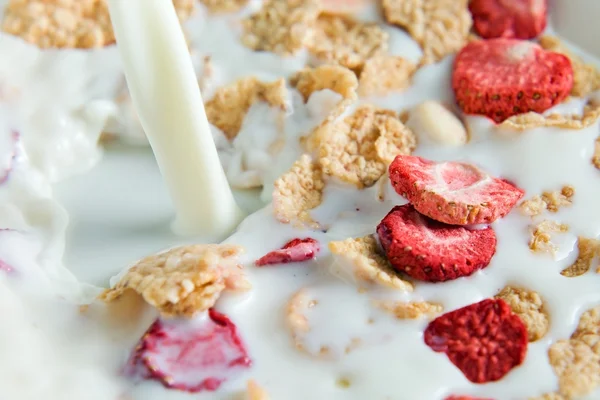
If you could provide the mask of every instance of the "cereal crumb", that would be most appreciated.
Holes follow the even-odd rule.
[[[563,270],[560,274],[566,277],[577,277],[582,275],[589,271],[593,261],[600,253],[600,240],[582,237],[578,237],[578,256],[575,262],[571,265]]]
[[[204,4],[210,12],[215,13],[229,13],[238,11],[244,7],[248,4],[249,0],[200,0],[200,2]]]
[[[498,293],[495,297],[503,300],[511,307],[512,311],[520,317],[527,329],[529,341],[532,342],[539,340],[546,334],[549,328],[549,319],[542,299],[538,293],[534,291],[530,291],[509,286],[507,286]]]
[[[310,156],[305,154],[298,160],[294,164],[291,169],[275,181],[273,196],[273,207],[275,216],[280,222],[287,223],[292,222],[296,227],[307,226],[318,230],[319,224],[313,220],[310,215],[309,211],[321,204],[323,191],[325,184],[321,167],[312,160]]]
[[[600,169],[600,137],[599,137],[595,140],[594,147],[594,151],[592,159],[592,163],[596,169]]]
[[[387,259],[380,251],[376,239],[371,235],[359,238],[349,238],[342,241],[331,241],[328,246],[335,258],[342,262],[335,263],[341,268],[345,268],[352,269],[351,274],[357,282],[362,282],[372,284],[376,284],[395,289],[399,289],[409,291],[413,291],[413,285],[409,282],[404,280],[400,277],[399,273],[394,270]]]
[[[413,302],[391,301],[374,301],[374,305],[383,310],[394,315],[394,317],[401,320],[408,319],[419,319],[423,318],[432,319],[437,315],[443,313],[443,308],[441,304],[426,302]]]
[[[600,89],[600,72],[593,64],[587,64],[580,58],[574,55],[557,37],[551,36],[544,36],[539,39],[540,44],[544,49],[563,54],[570,59],[573,67],[574,77],[574,82],[571,95],[577,97],[583,97],[595,91]]]
[[[243,21],[244,33],[241,39],[244,45],[254,50],[261,51],[269,51],[283,55],[290,55],[305,47],[313,35],[313,28],[319,13],[319,0],[266,0],[259,12],[250,16]]]
[[[576,398],[590,393],[600,385],[600,348],[598,344],[600,340],[600,305],[587,311],[581,316],[578,327],[569,340],[560,340],[552,344],[548,352],[551,366],[558,378],[560,395],[569,398]]]
[[[234,139],[239,132],[244,118],[246,114],[252,105],[259,101],[264,101],[273,107],[277,107],[283,110],[287,109],[287,90],[285,84],[285,80],[282,78],[270,83],[265,83],[253,77],[247,77],[220,88],[216,92],[212,99],[207,102],[205,106],[207,117],[212,124],[221,129],[229,140]]]
[[[132,290],[139,294],[149,304],[158,309],[161,315],[168,317],[192,317],[199,312],[204,311],[213,306],[223,290],[246,290],[250,288],[250,284],[244,276],[238,261],[238,257],[243,251],[242,247],[231,245],[202,245],[182,246],[144,258],[131,267],[113,288],[105,290],[100,296],[103,301],[110,302],[117,299],[127,292]]]
[[[40,48],[95,48],[107,46],[116,43],[106,1],[102,0],[71,1],[57,0],[10,0],[4,11],[4,17],[2,23],[2,31],[17,36],[28,42],[36,45]],[[180,21],[186,19],[194,11],[194,0],[173,0]]]
[[[600,102],[591,98],[585,106],[581,115],[574,114],[566,115],[555,113],[544,115],[534,112],[530,112],[513,116],[505,120],[501,123],[497,125],[498,130],[504,128],[519,131],[523,131],[543,127],[552,127],[564,129],[583,129],[588,127],[595,123],[600,117]]]
[[[437,62],[446,56],[457,52],[466,44],[472,23],[472,19],[467,6],[468,0],[383,0],[384,17],[389,23],[397,25],[407,30],[410,35],[417,41],[423,50],[423,57],[420,64],[428,64]]]
[[[567,225],[558,223],[550,220],[544,220],[536,225],[532,231],[532,237],[529,243],[530,249],[535,252],[544,252],[553,254],[557,251],[557,246],[551,242],[552,234],[555,233],[566,233],[569,229]]]
[[[389,35],[375,23],[368,23],[357,21],[348,16],[328,14],[321,14],[317,20],[314,35],[308,46],[309,51],[321,61],[338,64],[348,68],[358,73],[360,72],[366,60],[386,51]]]
[[[270,398],[267,392],[257,383],[253,380],[248,380],[247,385],[246,400],[269,400]]]
[[[328,89],[333,91],[341,95],[345,99],[353,100],[357,98],[356,90],[358,86],[358,81],[355,74],[350,70],[344,67],[336,65],[324,65],[314,68],[305,68],[299,71],[290,78],[291,85],[297,89],[301,94],[305,102],[307,101],[313,92]]]
[[[388,55],[381,55],[367,60],[360,75],[359,85],[359,93],[364,96],[368,96],[385,95],[391,92],[398,92],[410,87],[412,76],[416,69],[416,65],[409,61],[401,57]]]
[[[401,123],[397,115],[392,110],[380,109],[369,105],[365,105],[358,108],[352,115],[338,121],[328,121],[315,129],[309,137],[306,143],[309,151],[315,151],[324,174],[335,177],[346,183],[354,184],[359,188],[372,186],[385,172],[388,166],[398,154],[410,154],[416,146],[416,140],[414,134]]]
[[[572,205],[573,200],[572,199],[575,193],[575,189],[570,184],[562,187],[560,191],[544,191],[541,196],[535,196],[528,200],[523,201],[519,206],[519,208],[522,214],[530,216],[536,216],[542,214],[545,209],[553,213],[559,212],[560,208]]]

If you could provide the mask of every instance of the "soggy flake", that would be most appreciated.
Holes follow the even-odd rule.
[[[249,0],[200,0],[200,2],[204,4],[210,12],[215,13],[230,13],[238,11],[244,7],[248,4]]]
[[[415,39],[423,49],[423,58],[420,64],[427,64],[437,62],[446,56],[458,52],[466,43],[472,23],[471,16],[467,6],[468,0],[383,0],[383,7],[385,19],[390,23],[397,25],[407,30],[410,35]]]
[[[559,222],[548,220],[544,220],[533,227],[532,232],[532,236],[529,243],[529,247],[532,251],[541,253],[543,252],[553,254],[557,251],[557,247],[551,240],[554,233],[564,233],[568,232],[568,225],[557,223]]]
[[[254,50],[261,51],[268,51],[283,55],[290,55],[305,47],[312,37],[314,24],[319,13],[319,0],[266,0],[259,12],[243,20],[244,33],[241,39],[244,45]]]
[[[530,112],[513,116],[505,120],[497,126],[498,130],[503,128],[518,131],[524,131],[542,127],[548,127],[578,130],[586,128],[595,123],[600,117],[600,101],[591,99],[585,106],[581,115],[575,114],[566,115],[555,113],[544,115],[534,112]]]
[[[290,333],[296,349],[302,352],[315,357],[328,359],[332,357],[331,349],[325,345],[320,345],[318,351],[310,351],[305,344],[306,337],[310,332],[313,327],[310,324],[306,315],[309,309],[314,307],[318,307],[318,301],[311,298],[306,287],[293,294],[286,306],[285,313],[285,321]],[[349,338],[348,343],[345,347],[345,354],[350,352],[360,345],[360,340],[356,338]]]
[[[4,17],[2,23],[2,31],[17,36],[41,48],[95,48],[107,46],[116,43],[106,1],[100,0],[10,0],[4,11]],[[194,0],[173,0],[178,15],[181,20],[186,19],[192,12],[194,8]]]
[[[308,100],[312,93],[322,90],[327,89],[331,90],[339,94],[345,99],[353,100],[357,98],[356,90],[358,86],[358,82],[355,74],[347,68],[335,65],[324,65],[314,68],[305,68],[293,75],[290,79],[291,85],[297,89],[302,95],[305,102]]]
[[[507,286],[498,293],[495,297],[504,300],[511,308],[514,313],[520,317],[527,329],[529,342],[533,342],[539,340],[546,334],[549,328],[549,321],[547,313],[544,306],[543,300],[537,292],[513,287]]]
[[[287,106],[286,102],[287,98],[287,91],[284,79],[279,79],[270,83],[263,82],[253,77],[247,77],[218,89],[212,99],[205,104],[206,113],[210,122],[221,130],[227,137],[230,140],[234,139],[240,130],[244,117],[252,105],[257,102],[262,101],[267,102],[270,106],[279,108],[285,110]]]
[[[383,310],[391,314],[396,318],[400,320],[411,319],[422,319],[420,318],[432,319],[443,312],[443,306],[437,303],[423,302],[413,302],[391,301],[374,301],[374,305]]]
[[[582,237],[578,237],[578,256],[575,262],[561,272],[561,275],[571,278],[580,276],[588,272],[592,265],[593,260],[600,254],[600,240]]]
[[[539,39],[540,44],[544,49],[563,54],[570,59],[573,67],[574,77],[574,83],[571,91],[571,95],[577,97],[583,97],[595,91],[600,89],[600,71],[593,64],[586,64],[583,60],[572,53],[557,37],[549,36],[544,36]]]
[[[372,96],[385,95],[391,92],[398,92],[403,90],[410,86],[412,76],[416,69],[416,66],[408,60],[398,56],[382,55],[367,60],[360,75],[359,84],[359,93],[364,96]]]
[[[519,206],[521,213],[532,217],[542,214],[546,210],[547,210],[553,213],[557,212],[563,207],[571,206],[573,201],[573,197],[575,194],[575,189],[571,186],[567,185],[562,187],[560,191],[544,191],[541,196],[534,196],[533,198],[523,201]]]
[[[286,223],[291,223],[297,227],[307,226],[314,229],[318,229],[319,224],[313,220],[310,215],[309,211],[321,204],[323,192],[325,185],[321,168],[307,155],[303,155],[300,159],[295,162],[291,169],[275,181],[273,196],[273,207],[276,218],[281,222]]]
[[[251,286],[244,276],[238,261],[238,257],[243,251],[242,247],[231,245],[190,245],[176,248],[147,257],[141,260],[132,267],[128,271],[113,288],[105,290],[99,297],[103,300],[109,302],[117,299],[128,291],[133,290],[143,297],[146,302],[156,308],[165,317],[192,317],[199,312],[204,311],[213,306],[223,290],[247,290]]]
[[[270,398],[267,392],[257,383],[253,380],[249,380],[247,383],[246,396],[246,400],[269,400]]]
[[[600,305],[587,311],[581,316],[578,327],[569,340],[560,340],[552,344],[548,352],[550,363],[558,379],[559,385],[558,393],[566,398],[577,398],[587,395],[600,386]]]
[[[365,105],[358,108],[352,115],[340,120],[327,122],[316,128],[309,137],[306,144],[310,151],[315,151],[324,174],[335,177],[346,183],[353,184],[359,188],[372,186],[385,172],[388,166],[398,154],[410,154],[416,146],[416,140],[414,134],[401,123],[397,115],[392,110],[380,109],[369,105]]]
[[[337,260],[337,267],[351,269],[350,273],[358,283],[364,283],[375,284],[394,289],[398,289],[406,291],[413,291],[413,285],[409,282],[404,280],[400,277],[399,273],[394,270],[385,256],[380,252],[376,239],[371,235],[359,238],[349,238],[342,241],[334,241],[329,243],[329,249]]]
[[[348,16],[327,14],[322,14],[317,21],[314,37],[308,46],[309,51],[322,62],[339,64],[359,73],[367,59],[387,51],[389,35],[377,24],[357,21]]]

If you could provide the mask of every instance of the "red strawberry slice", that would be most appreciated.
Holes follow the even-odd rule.
[[[484,38],[497,38],[502,37],[507,38],[530,39],[537,37],[546,27],[547,19],[547,0],[472,0],[469,4],[469,9],[472,14],[475,32]]]
[[[541,113],[564,100],[570,92],[573,85],[573,70],[570,60],[564,55],[545,50],[536,43],[513,39],[492,39],[469,42],[458,54],[455,60],[452,78],[452,85],[456,100],[461,109],[468,114],[477,114],[486,116],[500,123],[511,116],[532,111]]]
[[[392,184],[397,193],[407,198],[420,213],[440,222],[455,225],[484,224],[491,223],[507,214],[523,196],[524,192],[507,181],[492,177],[483,171],[470,164],[454,162],[446,162],[438,163],[415,156],[398,155],[389,168],[389,175]]]
[[[320,251],[320,245],[317,240],[310,238],[301,239],[297,238],[285,244],[281,249],[270,252],[255,262],[255,266],[262,266],[276,264],[282,264],[306,261],[315,258],[317,253]]]
[[[526,355],[527,350],[528,338],[526,327],[518,316],[512,313],[510,306],[500,299],[486,299],[438,317],[429,324],[424,333],[424,341],[433,351],[445,353],[453,364],[460,369],[467,379],[475,383],[483,383],[496,381],[502,378],[511,370],[522,363]]]
[[[171,321],[157,320],[144,335],[138,345],[130,363],[133,367],[142,368],[142,374],[145,378],[159,380],[166,387],[189,392],[216,391],[224,381],[242,370],[250,367],[251,361],[233,323],[226,316],[211,309],[206,319],[202,320]]]
[[[420,215],[411,204],[395,207],[381,222],[376,229],[379,239],[388,259],[394,268],[407,274],[416,279],[432,282],[439,282],[456,279],[463,276],[467,276],[487,266],[495,252],[496,238],[493,228],[489,227],[483,229],[469,230],[463,227],[443,224]]]

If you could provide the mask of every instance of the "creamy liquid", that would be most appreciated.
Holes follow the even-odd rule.
[[[515,211],[493,225],[498,238],[498,249],[489,267],[469,277],[441,284],[416,283],[413,294],[375,288],[360,295],[351,277],[343,274],[325,247],[328,241],[371,234],[382,217],[395,205],[406,203],[385,181],[385,201],[378,201],[378,185],[363,191],[331,183],[327,187],[323,204],[311,214],[328,228],[326,232],[301,231],[275,221],[269,205],[247,218],[227,241],[247,248],[243,260],[254,290],[242,295],[224,295],[216,306],[235,322],[252,358],[254,367],[230,378],[218,391],[192,394],[166,389],[156,381],[142,381],[136,386],[118,374],[135,344],[156,316],[155,310],[135,302],[110,308],[96,302],[83,314],[77,305],[89,303],[110,278],[144,255],[183,243],[193,243],[196,238],[179,239],[167,227],[174,212],[151,151],[145,148],[109,147],[102,161],[90,172],[54,186],[50,183],[88,170],[100,157],[94,144],[106,119],[125,113],[110,99],[121,89],[122,79],[115,50],[42,52],[2,34],[0,52],[14,56],[0,59],[0,93],[14,93],[1,100],[0,168],[13,167],[8,179],[0,187],[0,227],[12,230],[0,230],[0,310],[6,328],[0,330],[0,399],[79,399],[118,400],[233,399],[244,391],[246,379],[255,379],[275,399],[441,399],[450,394],[466,394],[505,400],[520,400],[557,389],[557,382],[546,357],[550,343],[570,336],[583,310],[600,303],[600,276],[592,272],[577,278],[564,278],[558,273],[575,259],[576,236],[599,236],[597,172],[589,162],[600,124],[578,131],[541,128],[520,134],[504,133],[482,117],[466,117],[471,137],[465,147],[418,146],[415,154],[438,160],[472,161],[491,173],[515,181],[529,197],[570,183],[576,191],[573,205],[547,217],[570,225],[570,231],[556,240],[560,248],[555,257],[532,253],[527,246],[530,220]],[[446,312],[494,295],[505,285],[516,283],[539,292],[546,302],[551,319],[550,331],[543,339],[529,345],[526,361],[497,383],[472,385],[444,354],[434,352],[421,339],[427,321],[398,321],[369,305],[372,299],[428,300],[443,303]],[[265,162],[266,141],[251,141],[266,133],[277,138],[270,109],[261,103],[252,107],[234,144],[221,144],[222,161],[226,166],[255,153],[263,156],[254,173],[267,184],[262,198],[268,198],[273,179],[287,169],[300,152],[296,140],[315,126],[339,97],[332,92],[315,93],[305,106],[292,91],[292,113],[285,119],[284,134],[288,139],[281,153]],[[281,62],[272,54],[252,53],[241,46],[227,24],[239,17],[204,17],[202,11],[187,25],[204,33],[194,37],[194,53],[211,53],[219,75],[215,86],[257,71],[263,79],[275,79],[303,66],[303,55]],[[452,58],[419,70],[411,88],[403,93],[367,100],[398,111],[427,99],[453,102],[449,81]],[[315,354],[323,344],[332,348],[331,359],[319,359],[297,351],[284,324],[285,303],[301,287],[319,304],[306,315],[314,329],[301,338],[307,351]],[[309,236],[321,241],[322,249],[316,261],[255,269],[251,262],[293,238]],[[402,32],[394,28],[392,53],[418,58],[418,47]],[[235,193],[248,210],[259,207],[256,191]],[[556,107],[559,112],[582,111],[582,99]],[[343,349],[357,337],[363,344],[346,355]],[[10,65],[19,56],[29,67]],[[244,54],[244,64],[225,61],[237,59]],[[600,390],[587,398],[600,398]],[[15,144],[14,129],[20,133]]]

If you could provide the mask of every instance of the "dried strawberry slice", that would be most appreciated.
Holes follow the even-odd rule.
[[[496,235],[490,226],[483,229],[469,230],[463,227],[446,225],[420,215],[411,205],[396,206],[381,222],[377,228],[379,239],[388,259],[394,268],[407,274],[416,279],[432,282],[438,282],[456,279],[463,276],[467,276],[487,266],[495,252],[496,242]]]
[[[317,253],[320,251],[320,245],[317,240],[310,238],[301,239],[297,238],[285,244],[281,249],[270,252],[255,262],[255,266],[262,266],[276,264],[282,264],[296,262],[301,262],[315,258]]]
[[[474,29],[482,38],[496,38],[503,37],[507,38],[530,39],[537,37],[546,27],[547,21],[547,0],[471,0],[469,4],[469,8],[473,17]]]
[[[397,193],[407,198],[419,212],[433,219],[444,223],[456,225],[481,224],[490,223],[507,214],[523,196],[524,192],[507,181],[492,177],[476,167],[470,164],[451,162],[438,163],[418,157],[398,155],[389,168],[390,179]]]
[[[528,339],[526,327],[518,316],[512,313],[510,306],[500,299],[487,299],[482,301],[445,314],[432,321],[425,330],[424,341],[433,351],[445,353],[453,364],[460,369],[467,379],[475,383],[485,383],[499,380],[511,370],[522,363],[526,355]]]
[[[511,116],[532,111],[542,113],[553,106],[562,102],[569,94],[573,85],[573,70],[570,60],[564,55],[544,50],[540,45],[528,41],[502,38],[469,42],[458,54],[454,63],[452,79],[452,85],[457,103],[465,113],[484,115],[499,123]]]
[[[156,320],[142,338],[130,362],[132,367],[142,367],[142,374],[145,378],[159,380],[166,387],[193,393],[201,391],[215,391],[230,377],[251,365],[251,361],[233,323],[223,314],[211,309],[208,313],[208,317],[202,320],[170,321]]]

